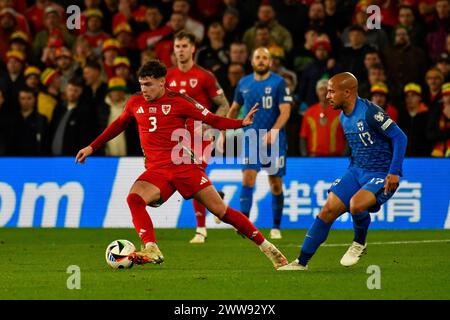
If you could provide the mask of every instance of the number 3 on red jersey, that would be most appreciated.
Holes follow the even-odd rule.
[[[149,132],[154,132],[157,128],[157,123],[156,125],[157,119],[155,116],[151,116],[153,117],[149,117],[150,125]]]

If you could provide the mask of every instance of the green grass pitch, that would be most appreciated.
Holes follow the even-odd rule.
[[[183,300],[210,299],[439,299],[450,299],[450,230],[390,231],[369,230],[368,252],[355,267],[347,268],[340,266],[339,261],[352,238],[352,231],[332,230],[325,246],[321,247],[310,263],[310,270],[306,272],[277,272],[268,260],[253,243],[236,235],[232,229],[208,230],[208,242],[203,245],[194,245],[187,243],[194,233],[193,229],[164,229],[156,230],[159,245],[166,259],[162,265],[135,266],[127,270],[112,270],[106,265],[104,254],[106,246],[112,241],[118,239],[127,239],[139,246],[139,239],[133,229],[16,229],[2,228],[0,232],[0,299],[179,299]],[[291,261],[296,257],[306,230],[283,230],[283,240],[273,241]],[[67,273],[69,265],[78,265],[81,271],[81,289],[68,290],[67,279],[72,275]],[[370,265],[378,265],[381,272],[381,288],[369,290],[367,284],[369,276],[367,270]],[[433,240],[433,242],[420,242],[424,240]]]

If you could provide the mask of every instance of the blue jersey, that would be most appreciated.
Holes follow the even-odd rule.
[[[368,171],[377,172],[388,172],[390,168],[393,156],[393,149],[391,141],[387,133],[397,126],[389,117],[385,111],[368,100],[357,97],[355,108],[350,115],[346,115],[343,111],[340,116],[340,121],[344,131],[346,138],[351,149],[351,161],[350,166],[361,168]]]
[[[284,78],[274,73],[270,72],[270,76],[266,79],[261,81],[254,80],[254,74],[247,75],[240,80],[235,91],[234,101],[240,105],[244,110],[244,114],[247,114],[253,106],[257,103],[259,104],[259,110],[255,115],[253,124],[244,128],[245,131],[251,128],[258,130],[259,129],[264,129],[269,130],[272,128],[280,114],[279,105],[283,103],[292,103],[292,98],[290,95],[289,90],[286,86]],[[285,135],[285,129],[283,128],[280,132],[280,137]]]

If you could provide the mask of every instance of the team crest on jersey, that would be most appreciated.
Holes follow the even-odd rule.
[[[190,78],[189,83],[192,88],[195,88],[198,83],[198,79],[191,79]]]
[[[364,132],[364,123],[362,121],[358,121],[357,124],[358,130],[362,132],[363,130]]]
[[[171,108],[171,105],[162,105],[162,112],[166,115],[170,112]]]
[[[270,94],[272,89],[271,87],[265,87],[265,94]]]
[[[176,87],[176,81],[174,80],[168,85],[171,87]]]
[[[382,112],[380,110],[378,113],[374,115],[375,120],[379,122],[382,122],[384,120],[384,116]]]

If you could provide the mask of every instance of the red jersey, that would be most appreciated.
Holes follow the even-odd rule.
[[[182,71],[177,67],[170,68],[167,73],[166,80],[166,85],[172,90],[188,95],[210,111],[212,104],[212,98],[213,98],[223,93],[223,92],[215,76],[209,71],[195,64],[187,73]]]
[[[209,110],[210,110],[213,104],[212,99],[213,98],[223,93],[223,92],[215,76],[209,71],[195,64],[194,64],[192,68],[186,72],[181,71],[178,67],[174,67],[168,70],[166,77],[166,84],[170,89],[187,95]],[[192,137],[193,137],[195,132],[194,127],[194,122],[192,119],[187,121],[187,127]],[[208,140],[203,143],[202,148],[202,153],[207,148],[210,143]],[[210,155],[202,155],[201,159],[205,162],[204,165],[206,165]]]
[[[105,130],[91,145],[94,150],[98,149],[108,141],[122,132],[134,117],[137,123],[141,144],[145,157],[145,165],[147,169],[169,167],[177,164],[172,159],[173,155],[180,155],[175,150],[180,150],[178,138],[184,135],[183,131],[187,119],[190,118],[204,122],[220,130],[242,128],[242,120],[223,118],[213,114],[189,97],[185,95],[167,90],[162,97],[155,101],[148,102],[141,93],[133,96],[128,100],[124,109],[119,118],[109,125]],[[189,153],[188,157],[192,157]]]
[[[339,120],[340,110],[333,110],[330,106],[324,110],[318,102],[317,104],[311,105],[306,111],[303,117],[300,134],[300,137],[306,139],[308,155],[319,156],[342,156],[345,147],[344,143],[345,139],[344,133]]]

